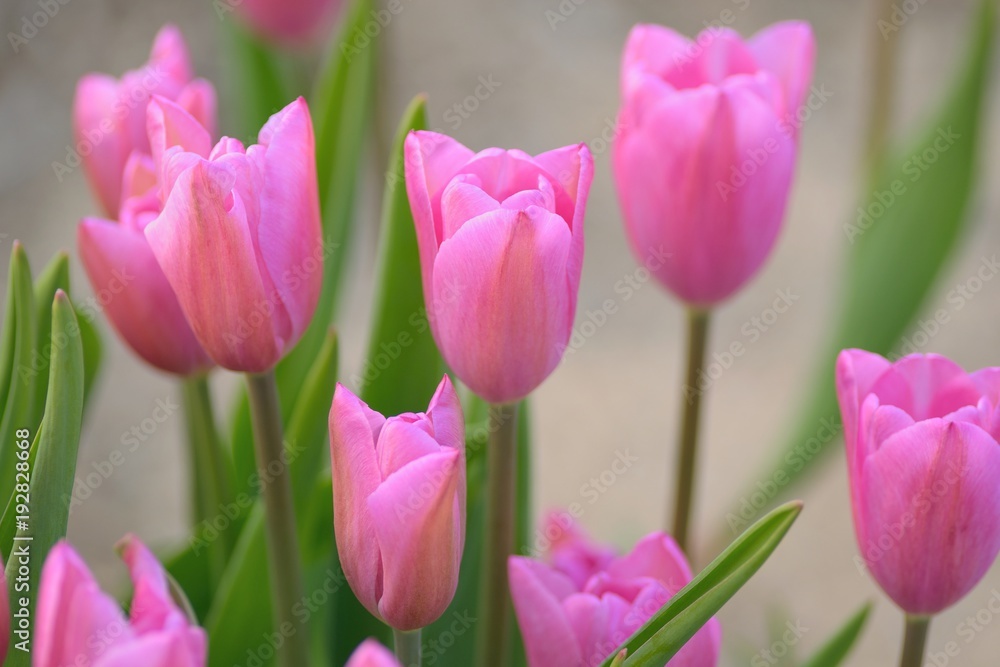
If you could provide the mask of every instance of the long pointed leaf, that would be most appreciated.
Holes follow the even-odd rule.
[[[871,604],[867,604],[847,621],[844,626],[805,663],[801,667],[839,667],[853,648],[865,625],[871,609]]]

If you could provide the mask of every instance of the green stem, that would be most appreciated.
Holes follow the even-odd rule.
[[[931,617],[927,616],[916,616],[907,614],[905,620],[905,632],[900,663],[900,667],[918,667],[922,665],[925,652],[925,648]]]
[[[500,667],[507,664],[506,657],[509,632],[509,601],[507,561],[514,549],[517,454],[517,403],[501,405],[491,405],[489,411],[490,435],[487,454],[487,499],[482,572],[480,586],[481,622],[479,626],[477,667]]]
[[[218,434],[208,383],[206,375],[185,378],[182,384],[182,391],[188,438],[191,472],[193,521],[196,533],[203,522],[210,525],[225,504],[232,500],[231,463]],[[208,548],[213,581],[218,582],[235,545],[236,536],[235,531],[226,530]]]
[[[682,388],[682,415],[679,439],[677,477],[672,534],[682,551],[687,554],[689,527],[696,470],[697,448],[702,392],[699,381],[706,351],[710,311],[690,308],[688,314],[687,362],[685,383]]]
[[[294,606],[304,597],[294,506],[287,461],[284,451],[281,416],[274,373],[270,371],[263,374],[246,374],[250,402],[258,473],[262,482],[262,494],[264,505],[270,580],[275,628],[287,627],[294,628],[282,646],[276,650],[279,667],[300,667],[309,664],[307,629],[293,613]]]
[[[404,631],[393,629],[395,653],[396,657],[403,667],[420,667],[422,658],[421,653],[421,629],[410,631]]]
[[[882,21],[889,21],[895,0],[876,0],[876,19],[873,23],[875,28],[873,32],[874,48],[870,94],[870,100],[866,148],[866,162],[865,177],[871,179],[875,178],[887,148],[894,95],[894,76],[898,51],[896,31],[884,33],[880,25]]]

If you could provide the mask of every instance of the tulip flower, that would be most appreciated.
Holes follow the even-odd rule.
[[[361,644],[353,653],[347,663],[346,667],[402,667],[393,654],[374,639],[368,639]]]
[[[76,150],[91,186],[106,217],[117,218],[122,201],[124,172],[133,153],[150,154],[146,125],[147,104],[155,94],[175,101],[211,133],[215,133],[216,95],[211,84],[201,79],[194,79],[189,55],[181,33],[170,24],[160,30],[154,42],[148,63],[139,69],[127,72],[119,79],[103,74],[94,73],[84,76],[77,85],[73,113]]]
[[[270,118],[259,134],[260,143],[246,148],[236,139],[224,138],[208,153],[208,146],[169,145],[159,157],[163,198],[162,211],[144,227],[145,236],[198,341],[216,363],[231,370],[260,373],[270,370],[303,333],[315,309],[321,285],[323,253],[316,174],[313,127],[305,101],[300,98]]]
[[[146,667],[203,667],[207,660],[206,632],[193,624],[182,609],[172,599],[166,572],[157,560],[137,538],[128,535],[120,546],[123,559],[130,570],[134,590],[129,617],[125,616],[115,599],[102,591],[84,562],[68,543],[60,542],[49,553],[42,570],[34,629],[33,667],[60,667],[85,664],[91,667],[117,667],[123,665],[142,665]]]
[[[629,239],[635,255],[664,286],[689,305],[705,308],[727,299],[759,270],[775,243],[784,215],[796,159],[798,121],[794,115],[806,99],[812,74],[815,46],[810,26],[804,23],[790,22],[773,25],[746,41],[730,29],[709,28],[692,41],[666,27],[638,24],[630,33],[624,52],[621,73],[621,104],[618,131],[613,144],[613,172]]]
[[[342,4],[342,0],[242,0],[234,6],[240,17],[254,32],[271,41],[287,45],[314,41],[325,33]]]
[[[515,611],[524,640],[529,667],[565,666],[590,667],[599,665],[693,578],[688,563],[672,538],[664,533],[653,533],[639,541],[630,553],[621,557],[610,555],[604,546],[592,544],[568,518],[566,522],[549,523],[561,536],[544,555],[546,562],[522,556],[512,556],[509,560],[509,576]],[[721,632],[718,622],[713,618],[667,663],[671,667],[715,667],[720,652]]]
[[[574,319],[583,258],[583,219],[594,166],[589,150],[582,144],[557,149],[533,157],[516,150],[488,149],[476,154],[449,137],[431,132],[412,132],[405,142],[405,179],[419,246],[424,292],[430,326],[441,353],[456,375],[481,397],[494,404],[515,402],[530,393],[555,369],[568,342]]]
[[[844,427],[855,532],[861,555],[873,577],[894,602],[911,616],[928,616],[943,611],[961,599],[982,579],[1000,550],[1000,368],[988,368],[969,374],[949,359],[936,355],[909,355],[893,363],[876,354],[858,350],[844,350],[837,361],[837,390]]]
[[[432,623],[445,611],[456,590],[465,536],[466,475],[464,453],[464,423],[460,403],[448,376],[444,376],[425,414],[404,414],[386,419],[341,385],[336,388],[330,414],[330,429],[336,541],[345,576],[356,596],[370,612],[398,631],[414,631]]]

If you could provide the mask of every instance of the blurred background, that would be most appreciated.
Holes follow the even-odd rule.
[[[568,357],[534,397],[536,500],[538,511],[580,502],[585,509],[581,521],[593,535],[624,547],[665,523],[682,373],[684,311],[654,283],[644,283],[627,302],[614,288],[638,268],[626,245],[611,180],[607,147],[618,103],[617,78],[620,52],[629,28],[638,21],[664,23],[690,36],[721,17],[746,36],[779,19],[806,19],[815,27],[819,48],[814,84],[828,93],[804,124],[800,163],[784,232],[770,262],[750,286],[719,310],[711,331],[710,354],[742,341],[747,349],[713,384],[706,405],[693,560],[701,567],[713,557],[742,492],[776,455],[815,375],[817,357],[830,332],[849,243],[843,225],[853,219],[862,182],[863,138],[877,28],[872,0],[505,0],[402,0],[404,10],[383,30],[378,145],[386,146],[398,117],[414,93],[428,92],[430,125],[477,149],[496,145],[536,152],[579,141],[589,142],[598,165],[587,218],[588,245],[577,321],[612,298],[619,309]],[[208,0],[69,0],[16,54],[5,37],[0,54],[0,255],[15,238],[24,242],[37,272],[58,249],[73,252],[74,290],[81,299],[91,293],[75,255],[75,227],[80,217],[98,212],[80,169],[58,179],[51,164],[64,160],[71,141],[70,111],[76,79],[90,70],[119,74],[144,62],[153,36],[164,22],[176,22],[190,43],[198,73],[225,88],[225,74],[219,67],[221,22]],[[805,512],[771,560],[720,614],[726,643],[722,664],[773,664],[759,653],[773,642],[769,629],[790,622],[806,629],[796,653],[807,656],[867,599],[876,609],[851,664],[884,665],[896,660],[902,623],[897,609],[858,568],[841,445],[829,460],[793,492],[807,502]],[[128,530],[165,551],[184,542],[188,515],[182,415],[176,407],[132,455],[71,514],[70,538],[106,584],[120,587],[124,573],[111,547]],[[959,310],[946,297],[1000,249],[1000,86],[991,86],[980,150],[980,180],[968,229],[924,308],[928,314],[944,307],[952,317],[921,351],[940,351],[970,369],[1000,364],[1000,279],[988,282]],[[941,98],[964,54],[975,2],[924,0],[898,32],[897,94],[890,131],[895,139],[909,134]],[[119,448],[124,434],[151,417],[158,403],[180,404],[179,387],[132,356],[102,321],[107,357],[82,442],[78,476]],[[344,378],[357,371],[367,340],[381,177],[373,143],[360,200],[358,237],[350,262],[347,296],[339,317]],[[996,664],[1000,626],[987,605],[1000,592],[1000,567],[995,567],[976,590],[933,623],[928,649],[939,652],[948,641],[960,642],[956,665]],[[1,0],[0,23],[4,36],[37,10],[36,0]],[[239,378],[219,372],[213,382],[220,408],[227,406]],[[792,307],[772,320],[767,313],[779,292],[793,295]],[[625,452],[635,460],[623,474],[600,477]],[[981,630],[967,643],[958,626],[976,614]],[[761,330],[753,318],[773,322]]]

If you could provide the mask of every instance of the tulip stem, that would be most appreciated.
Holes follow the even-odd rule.
[[[263,482],[261,494],[264,504],[271,592],[275,627],[292,629],[283,645],[276,650],[279,667],[298,667],[309,664],[307,629],[293,613],[294,606],[303,598],[303,588],[300,566],[299,546],[297,541],[295,511],[288,467],[284,449],[281,415],[274,372],[247,375],[248,394],[250,400],[258,474]]]
[[[696,470],[697,447],[701,401],[703,391],[699,385],[707,344],[710,311],[690,307],[688,314],[687,363],[685,382],[681,390],[682,414],[679,438],[676,492],[672,534],[681,550],[687,553],[689,527]]]
[[[197,535],[202,523],[211,523],[225,505],[232,500],[232,470],[230,461],[218,434],[207,378],[204,374],[184,379],[182,385],[183,401],[187,426],[193,493],[193,508],[194,527]],[[224,531],[208,548],[213,581],[217,583],[221,578],[235,543],[236,531]]]
[[[907,614],[905,620],[905,630],[900,667],[918,667],[922,665],[931,617],[927,616],[918,616]]]
[[[421,629],[410,631],[404,631],[393,629],[395,654],[398,660],[403,667],[421,667],[422,656],[421,635]]]
[[[487,452],[486,517],[480,595],[481,608],[478,640],[479,659],[475,664],[481,667],[500,667],[506,665],[510,613],[507,562],[514,549],[517,454],[517,434],[518,404],[490,405],[488,426],[490,433]]]
[[[870,92],[870,100],[866,147],[866,177],[873,180],[876,176],[887,147],[894,95],[894,76],[896,68],[898,38],[894,32],[883,32],[884,22],[890,21],[890,14],[893,10],[895,0],[876,0],[876,19],[873,23],[874,52]]]

